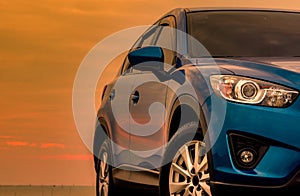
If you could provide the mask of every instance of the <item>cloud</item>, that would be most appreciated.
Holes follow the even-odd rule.
[[[64,154],[62,155],[46,155],[41,157],[41,159],[52,160],[78,160],[80,161],[91,160],[93,159],[93,155],[85,154]]]
[[[65,148],[65,145],[60,143],[42,143],[40,146],[40,148],[46,149],[47,148],[61,148],[61,149]]]
[[[28,146],[33,145],[31,143],[20,141],[8,141],[5,143],[9,146]]]
[[[42,149],[55,148],[59,148],[61,149],[65,148],[65,145],[60,143],[42,143],[38,145],[37,143],[33,143],[24,141],[7,141],[4,143],[8,146],[13,147],[38,147]],[[5,138],[11,139],[10,138],[12,137],[4,137],[0,136],[0,139]]]
[[[0,135],[0,139],[13,139],[14,137],[13,136],[5,135]]]
[[[24,146],[29,147],[35,147],[38,145],[35,143],[31,143],[23,141],[7,141],[5,142],[7,146],[16,147],[26,147]],[[9,139],[12,137],[8,137]],[[2,138],[1,136],[0,138]]]

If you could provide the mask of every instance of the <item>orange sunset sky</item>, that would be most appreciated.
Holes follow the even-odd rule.
[[[95,185],[95,176],[91,154],[79,137],[74,121],[72,110],[72,91],[74,79],[78,68],[85,56],[92,47],[107,36],[118,31],[131,27],[151,24],[166,12],[177,7],[197,7],[220,6],[233,7],[254,6],[259,7],[300,9],[300,0],[285,1],[281,0],[148,0],[44,0],[40,1],[32,0],[0,0],[0,7],[0,103],[0,185]]]

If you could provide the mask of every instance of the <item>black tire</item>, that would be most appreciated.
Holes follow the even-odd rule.
[[[112,154],[111,147],[109,139],[105,139],[100,148],[96,167],[96,196],[111,196],[115,195],[114,192],[114,186],[112,176],[112,168],[110,164],[112,163]]]
[[[163,161],[164,165],[161,167],[159,183],[161,196],[168,196],[172,195],[179,196],[186,194],[187,195],[201,195],[205,196],[211,194],[209,183],[209,176],[207,153],[205,148],[205,144],[203,140],[203,134],[201,128],[199,128],[198,122],[190,122],[182,126],[176,133],[169,142],[164,155]],[[195,151],[202,152],[200,156],[196,157],[195,155],[200,154]]]

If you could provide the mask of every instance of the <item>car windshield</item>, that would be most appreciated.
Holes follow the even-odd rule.
[[[300,17],[299,13],[274,11],[200,11],[196,12],[191,12],[187,14],[187,33],[197,39],[208,51],[213,57],[283,57],[300,56]],[[201,50],[197,50],[197,44],[193,41],[189,39],[188,44],[189,55],[192,57],[202,57]]]

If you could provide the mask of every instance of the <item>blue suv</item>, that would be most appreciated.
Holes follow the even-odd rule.
[[[117,77],[103,89],[102,101],[98,111],[98,119],[94,139],[94,157],[95,163],[97,195],[114,195],[121,187],[151,191],[162,196],[209,195],[217,196],[226,194],[237,195],[255,194],[262,195],[273,191],[299,195],[300,189],[300,101],[299,97],[300,84],[300,15],[297,11],[242,8],[179,8],[171,11],[162,17],[139,37],[126,56]]]

